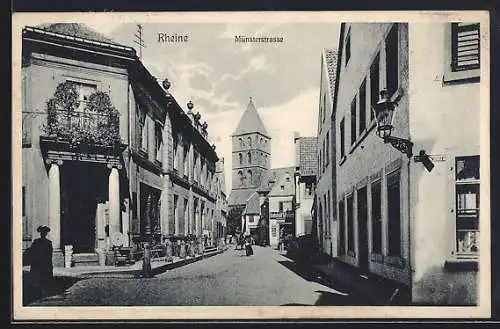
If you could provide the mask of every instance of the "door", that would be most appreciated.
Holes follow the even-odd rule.
[[[368,260],[368,246],[367,213],[367,190],[366,186],[358,190],[358,228],[358,253],[359,269],[363,272],[368,272],[369,265]]]

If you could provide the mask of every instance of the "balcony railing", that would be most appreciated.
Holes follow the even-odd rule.
[[[44,128],[44,132],[47,137],[51,137],[66,141],[75,144],[94,144],[106,146],[115,145],[120,142],[118,113],[109,114],[90,112],[92,111],[76,111],[54,110],[49,112],[47,124]]]

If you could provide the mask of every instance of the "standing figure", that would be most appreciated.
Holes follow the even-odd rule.
[[[146,242],[144,245],[143,256],[143,266],[142,264],[143,277],[150,278],[153,276],[151,265],[151,251],[149,243]]]
[[[53,249],[51,240],[46,238],[50,228],[44,225],[37,227],[37,230],[40,234],[40,238],[35,239],[30,247],[27,251],[27,255],[30,266],[30,274],[37,289],[43,294],[47,292],[51,286],[53,277],[53,268],[52,257]]]
[[[247,236],[243,241],[245,242],[245,246],[246,256],[248,256],[253,255],[253,251],[251,239],[251,236]]]

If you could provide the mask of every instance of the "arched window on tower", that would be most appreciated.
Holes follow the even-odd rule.
[[[243,144],[243,142],[242,138],[240,138],[238,139],[239,143],[239,146],[241,147],[245,146]]]
[[[247,159],[249,164],[253,163],[252,162],[251,154],[249,151],[247,154]]]
[[[247,136],[248,146],[250,146],[252,145],[252,141],[250,135],[248,138]]]
[[[238,171],[238,177],[240,186],[244,186],[245,177],[244,176],[242,171],[240,171],[242,170]]]
[[[242,165],[243,163],[243,157],[241,153],[238,154],[239,160],[239,164]]]
[[[247,181],[249,185],[252,185],[252,180],[253,182],[252,175],[252,171],[250,170],[248,170],[247,175]]]

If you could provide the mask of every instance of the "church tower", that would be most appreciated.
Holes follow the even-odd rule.
[[[260,186],[262,178],[270,167],[271,157],[271,139],[257,111],[251,98],[248,105],[236,129],[232,135],[232,190],[228,201],[230,205],[244,205],[252,193]]]

